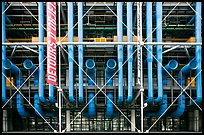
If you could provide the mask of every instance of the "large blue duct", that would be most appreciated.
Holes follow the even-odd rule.
[[[5,71],[4,66],[6,58],[6,46],[3,46],[2,44],[2,74],[3,72],[2,77],[2,103],[5,103],[8,99],[6,97],[6,79],[4,75],[5,75]],[[5,18],[5,11],[4,13],[5,7],[5,2],[2,2],[2,12],[4,12],[2,15],[2,43],[5,43],[6,41],[6,33]]]
[[[23,62],[23,64],[24,68],[31,71],[32,73],[36,68],[36,67],[32,62],[31,60],[27,59]],[[34,86],[37,87],[38,85],[39,74],[39,70],[37,70],[36,72],[35,70],[34,77]]]
[[[89,58],[86,62],[86,64],[85,64],[87,68],[87,73],[90,78],[88,78],[88,86],[94,86],[94,82],[92,81],[95,81],[95,64],[94,60],[90,59]],[[88,97],[88,101],[90,101],[92,99],[92,101],[89,103],[88,108],[88,117],[92,117],[96,116],[95,101],[94,99],[91,98],[95,97],[94,96],[94,92],[89,92]]]
[[[190,71],[191,70],[195,70],[197,67],[198,66],[195,60],[195,58],[191,60],[188,64],[183,67],[182,68],[179,73],[178,76],[178,83],[182,85],[180,86],[185,86],[185,82],[186,76]],[[178,106],[176,110],[169,116],[172,117],[178,117],[182,116],[185,110],[185,93],[182,94],[182,96],[181,94],[177,100],[178,100]]]
[[[118,70],[119,68],[118,75],[118,103],[122,103],[123,101],[123,69],[122,65],[123,61],[123,45],[118,45],[117,49],[118,61]],[[122,42],[123,40],[123,23],[122,25],[123,17],[123,2],[117,2],[117,17],[118,15],[117,20],[117,34],[118,42]]]
[[[23,82],[23,77],[21,72],[19,68],[15,65],[14,65],[8,58],[5,62],[4,68],[8,70],[12,70],[10,71],[15,75],[16,85],[17,89]],[[23,107],[24,101],[24,100],[22,96],[23,95],[21,95],[18,93],[17,92],[16,98],[16,102],[17,110],[20,116],[23,117],[28,117],[29,115],[27,111],[26,113],[24,106]]]
[[[82,72],[83,66],[83,45],[79,45],[78,48],[78,60],[79,66],[82,68],[79,68],[79,92],[78,97],[79,97],[78,101],[81,103],[83,103],[83,70]],[[83,18],[82,20],[83,14],[83,2],[79,2],[78,5],[78,42],[83,42]]]
[[[114,70],[116,66],[116,61],[114,59],[110,59],[107,61],[107,65],[105,70],[106,72],[106,83],[109,79],[109,83],[108,81],[107,86],[113,86],[113,79],[110,79],[113,75]],[[113,117],[113,104],[112,105],[111,101],[113,102],[113,93],[111,92],[107,92],[107,95],[109,98],[110,99],[106,98],[107,103],[106,101],[106,116],[111,117]]]
[[[162,66],[161,67],[160,63],[162,64],[162,45],[157,45],[156,48],[156,57],[158,61],[157,62],[157,77],[158,93],[158,97],[153,101],[156,103],[158,103],[162,101],[163,94],[162,83]],[[159,23],[162,23],[162,2],[156,2],[156,28],[157,26],[156,33],[156,42],[162,42],[162,24]]]
[[[202,42],[201,31],[202,27],[201,29],[201,17],[200,19],[199,15],[202,16],[201,13],[202,15],[201,6],[201,2],[196,2],[196,10],[197,14],[195,16],[195,39],[197,43],[198,43]],[[195,102],[198,103],[202,103],[202,73],[201,73],[197,76],[196,81],[196,97]],[[198,74],[201,70],[201,65],[202,57],[201,46],[197,45],[195,49],[196,61],[198,65],[198,68],[196,70],[196,74]]]
[[[133,56],[132,55],[133,51],[133,47],[132,45],[128,45],[127,48],[127,60],[129,57],[128,64],[128,96],[126,100],[128,104],[129,103],[131,102],[133,97],[132,94],[133,96],[132,91],[133,91],[132,88],[132,77],[133,79],[132,72],[133,72],[132,69]],[[127,27],[130,29],[127,29],[127,34],[128,42],[132,42],[132,25],[133,21],[132,17],[133,19],[132,14],[133,10],[132,9],[132,2],[127,2]]]
[[[68,48],[68,53],[70,54],[68,58],[69,66],[69,98],[70,102],[75,103],[74,94],[74,86],[73,77],[74,77],[73,73],[73,69],[74,63],[73,64],[74,54],[74,45],[69,45]],[[74,30],[72,29],[73,25],[73,14],[74,16],[73,9],[73,2],[68,2],[68,33],[69,31],[68,38],[68,42],[73,42],[74,40],[73,41],[74,37]]]
[[[153,103],[153,78],[152,69],[153,71],[152,66],[153,58],[151,54],[152,53],[153,55],[153,49],[152,45],[147,45],[147,57],[146,61],[147,59],[148,71],[148,97],[146,101],[146,102],[150,104],[151,103]],[[147,2],[146,5],[146,35],[148,38],[147,37],[147,42],[152,42],[152,2]]]
[[[175,70],[178,66],[178,62],[177,61],[173,59],[174,60],[170,60],[169,62],[165,67],[165,68],[169,73],[171,70]],[[168,76],[167,72],[163,69],[162,73],[163,75],[163,85],[167,86],[167,76]]]

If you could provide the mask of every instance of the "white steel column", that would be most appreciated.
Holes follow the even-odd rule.
[[[131,110],[131,122],[134,124],[131,124],[131,131],[134,132],[135,132],[135,110],[133,110],[135,109]],[[134,125],[134,126],[133,127],[133,125]]]
[[[66,131],[69,132],[70,132],[71,128],[70,130],[70,110],[66,110]]]

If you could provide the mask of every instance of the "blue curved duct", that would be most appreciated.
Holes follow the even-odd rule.
[[[12,70],[10,71],[15,75],[16,85],[17,89],[23,82],[23,77],[21,72],[19,68],[15,65],[14,65],[8,58],[5,62],[4,68],[8,70]],[[23,95],[21,95],[18,93],[17,92],[16,98],[16,102],[17,110],[20,116],[23,117],[28,117],[29,115],[29,113],[25,111],[25,109],[23,105],[24,104],[24,100],[22,96]]]
[[[93,80],[94,82],[95,80],[95,64],[94,60],[90,59],[88,59],[85,64],[87,69],[87,73],[90,78],[88,78],[88,86],[94,86]],[[89,103],[88,108],[88,117],[92,117],[96,116],[95,101],[94,99],[91,98],[95,97],[94,96],[94,92],[89,92],[88,97],[88,101],[90,101],[92,99],[92,101]]]
[[[123,45],[118,45],[117,49],[118,59],[118,69],[121,69],[118,72],[118,103],[122,103],[123,101],[123,69],[122,65],[123,61]],[[122,15],[123,11],[123,2],[117,2],[117,17],[118,15],[117,20],[117,34],[118,42],[122,42],[123,40],[123,23],[122,25],[123,17],[123,13]]]
[[[27,59],[23,62],[23,64],[24,68],[31,71],[32,73],[36,68],[36,67],[32,62],[31,60]],[[34,86],[37,87],[38,85],[39,74],[39,70],[37,70],[36,72],[35,70],[34,77]]]
[[[177,61],[173,59],[172,61],[171,59],[165,67],[165,68],[169,73],[171,70],[175,70],[178,66],[178,62]],[[167,86],[167,76],[168,76],[167,72],[163,69],[163,73],[162,71],[163,77],[163,85]]]
[[[132,88],[132,77],[133,79],[132,73],[133,71],[132,70],[133,56],[130,55],[133,53],[133,47],[132,45],[128,45],[127,48],[127,58],[129,58],[128,63],[128,96],[126,100],[128,104],[129,103],[132,101],[133,96],[132,91],[133,91]],[[127,34],[128,42],[132,42],[132,24],[133,20],[132,17],[133,19],[132,14],[133,10],[132,9],[132,2],[127,2],[127,27],[130,29],[127,29]]]
[[[6,74],[4,67],[5,62],[6,58],[6,46],[2,45],[2,74],[3,72],[2,77],[2,103],[4,104],[8,99],[6,97],[6,79],[4,75],[6,75],[5,72]],[[5,11],[4,13],[5,7],[5,2],[2,2],[2,12],[4,12],[2,15],[2,43],[5,43],[6,41],[6,33],[5,18]]]
[[[69,45],[68,48],[68,52],[70,55],[68,56],[69,68],[69,98],[70,102],[75,103],[74,94],[73,95],[74,91],[74,86],[73,77],[74,77],[73,73],[73,69],[74,63],[73,64],[74,54],[74,45]],[[73,2],[68,2],[68,33],[69,31],[68,36],[68,42],[73,42],[74,40],[73,41],[74,37],[74,30],[72,29],[73,25],[73,14],[74,16],[73,9]]]
[[[195,70],[197,67],[198,66],[195,60],[195,58],[191,60],[188,64],[183,67],[182,68],[179,73],[178,76],[178,83],[182,85],[183,86],[185,86],[185,82],[186,76],[190,71],[191,70]],[[182,116],[185,110],[185,93],[182,94],[182,96],[181,94],[177,100],[178,100],[178,106],[176,110],[169,116],[172,117],[178,117]]]
[[[107,65],[105,70],[106,72],[106,83],[109,79],[109,83],[108,81],[107,86],[113,86],[113,79],[114,78],[110,79],[113,75],[114,70],[116,66],[116,61],[114,59],[110,59],[108,60],[106,65]],[[113,102],[113,93],[111,92],[107,92],[107,95],[109,98],[110,99],[106,98],[106,116],[111,117],[113,117],[113,104],[112,105],[111,101]]]
[[[148,97],[146,101],[146,102],[150,104],[153,103],[154,98],[153,97],[153,73],[152,73],[153,71],[152,66],[153,58],[151,54],[152,53],[153,55],[153,50],[152,45],[147,45],[147,49],[150,51],[147,51],[147,57],[146,61],[147,59],[148,71]],[[147,2],[146,5],[146,35],[148,38],[147,37],[147,42],[152,42],[152,2]]]
[[[198,15],[198,13],[201,17],[202,16],[201,5],[203,3],[199,2],[196,2],[196,10],[197,14],[195,16],[195,39],[197,43],[198,43],[202,42],[201,31],[202,27],[201,29],[201,19]],[[198,103],[202,103],[202,73],[201,73],[197,76],[196,81],[196,97],[195,102]],[[195,48],[196,61],[198,65],[198,68],[196,70],[196,74],[198,74],[201,70],[202,53],[201,46],[197,45]]]
[[[83,66],[83,45],[79,45],[78,48],[78,58],[79,66],[82,68],[79,68],[79,92],[78,99],[79,97],[78,101],[81,103],[83,103],[83,70],[82,72]],[[83,2],[79,2],[78,5],[78,42],[83,42],[83,19],[81,19],[83,16]]]
[[[158,103],[162,101],[163,94],[162,83],[162,66],[161,67],[160,63],[162,64],[162,45],[157,45],[156,48],[156,57],[158,61],[157,64],[157,77],[158,93],[158,97],[153,101],[156,103]],[[156,28],[157,26],[156,33],[156,42],[162,42],[162,24],[160,24],[162,21],[162,2],[156,2]]]

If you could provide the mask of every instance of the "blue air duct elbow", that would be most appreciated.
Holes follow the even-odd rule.
[[[31,71],[32,73],[36,68],[36,67],[32,62],[31,60],[27,59],[23,62],[23,64],[24,68]],[[34,86],[37,87],[38,85],[39,74],[39,70],[37,70],[36,72],[35,70],[34,77]]]
[[[111,101],[113,102],[113,94],[109,92],[107,92],[107,95],[109,97],[109,99],[107,98],[107,100],[106,100],[106,106],[108,106],[106,107],[106,116],[111,117],[113,116],[113,104],[111,103]],[[110,100],[112,100],[110,101]],[[110,100],[109,100],[110,99]]]
[[[178,106],[175,112],[174,112],[169,116],[172,117],[178,117],[182,116],[185,110],[185,94],[182,94],[182,96],[181,94],[177,100],[178,100]]]
[[[93,117],[96,116],[95,101],[94,99],[92,99],[94,97],[94,93],[93,92],[91,92],[88,94],[88,101],[90,101],[91,100],[91,102],[89,103],[89,105],[88,105],[88,115],[89,117]],[[92,99],[92,100],[91,99]]]
[[[199,2],[196,2],[196,10],[197,14],[195,16],[195,39],[197,43],[201,43],[202,42],[201,31],[202,28],[201,27],[202,22],[201,21],[201,17],[200,19],[199,15],[202,16],[201,4],[203,3]],[[202,103],[202,73],[201,73],[197,76],[196,81],[196,97],[195,102],[198,103]],[[202,70],[201,67],[202,57],[201,46],[199,46],[197,45],[195,49],[196,61],[198,65],[198,68],[196,70],[196,74],[197,74]]]
[[[2,45],[2,103],[5,103],[8,99],[6,97],[6,79],[4,75],[6,75],[5,68],[4,68],[6,57],[6,46]],[[2,43],[5,43],[6,41],[6,31],[5,16],[5,11],[4,13],[5,9],[5,2],[2,2],[2,12],[4,12],[2,15]]]
[[[83,103],[83,69],[82,71],[83,67],[83,45],[79,45],[78,48],[78,54],[79,70],[79,96],[78,94],[79,98],[79,102],[82,103]],[[79,2],[78,5],[78,40],[79,42],[83,42],[83,19],[81,19],[83,16],[83,2]]]
[[[23,117],[29,117],[30,116],[28,112],[26,112],[24,106],[23,107],[24,101],[24,100],[22,96],[23,95],[21,95],[18,93],[17,92],[16,98],[16,102],[17,110],[20,116]]]
[[[85,64],[87,69],[87,74],[89,75],[88,80],[88,85],[90,86],[94,86],[94,82],[92,81],[95,81],[95,70],[94,66],[95,68],[95,64],[94,60],[90,59],[88,59]]]
[[[130,103],[131,102],[133,97],[132,92],[133,91],[132,88],[132,77],[133,79],[132,72],[132,67],[133,57],[132,55],[133,51],[133,47],[132,45],[128,45],[127,47],[127,51],[128,67],[128,96],[126,100],[127,103]],[[132,24],[133,22],[132,17],[133,19],[132,14],[133,10],[132,9],[132,2],[127,2],[127,27],[130,29],[127,29],[127,34],[128,42],[132,42]]]
[[[107,83],[108,81],[107,86],[113,86],[113,78],[111,78],[113,75],[114,70],[116,66],[116,61],[114,59],[110,59],[108,60],[106,66],[107,64],[105,71],[106,69],[106,81]]]
[[[162,65],[161,67],[162,61],[162,45],[157,45],[156,48],[156,57],[158,61],[157,64],[157,78],[158,92],[158,96],[155,100],[154,99],[155,103],[158,103],[162,101],[163,94],[162,83]],[[162,20],[162,2],[156,2],[156,28],[157,26],[156,33],[156,42],[162,42],[162,24],[161,26]]]
[[[165,67],[165,68],[169,73],[171,70],[175,70],[178,66],[178,62],[175,60],[170,60],[169,62]],[[167,72],[163,69],[163,73],[162,71],[163,75],[163,85],[167,86],[167,76],[168,76]]]
[[[70,102],[74,103],[76,102],[74,98],[74,84],[73,79],[74,75],[73,74],[73,70],[74,62],[73,64],[74,54],[74,45],[69,45],[68,48],[68,52],[70,55],[68,56],[69,68],[69,98]],[[68,36],[68,42],[73,42],[74,40],[73,41],[74,37],[74,30],[72,29],[73,25],[73,14],[74,16],[73,9],[73,2],[68,2],[68,33],[69,31]]]
[[[123,69],[122,65],[123,61],[123,45],[118,45],[117,51],[118,57],[118,70],[119,68],[118,75],[118,103],[122,103],[123,101]],[[123,8],[122,6],[123,2],[118,2],[117,5],[117,32],[118,42],[122,42],[123,40],[123,23],[122,25],[123,17]]]
[[[145,101],[150,104],[153,103],[154,98],[153,97],[153,78],[152,69],[153,71],[152,66],[153,58],[151,54],[152,53],[153,55],[153,50],[152,45],[147,45],[147,57],[146,61],[147,59],[148,75],[148,99]],[[146,29],[147,27],[146,31],[146,35],[148,38],[147,37],[147,42],[152,42],[152,2],[147,2],[146,5]]]

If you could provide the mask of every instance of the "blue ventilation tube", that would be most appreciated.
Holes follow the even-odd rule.
[[[133,86],[132,81],[132,77],[133,79],[132,72],[133,72],[132,69],[133,56],[131,56],[133,52],[133,47],[132,45],[128,45],[127,47],[127,51],[128,67],[128,96],[126,100],[128,104],[129,103],[131,102],[133,97],[132,94],[132,84]],[[132,9],[132,2],[127,2],[127,27],[130,29],[127,29],[127,34],[128,42],[132,42],[132,21],[133,23],[132,17],[133,19],[132,14],[133,10]]]
[[[162,45],[157,45],[156,48],[156,57],[159,62],[157,62],[157,77],[158,93],[158,97],[153,101],[156,103],[158,103],[162,101],[163,94],[162,83],[162,66],[161,67],[160,63],[162,64]],[[156,42],[162,42],[162,24],[160,24],[162,21],[162,2],[156,2],[156,28],[157,26],[156,33]]]
[[[195,58],[191,60],[188,64],[183,67],[182,68],[179,73],[178,76],[178,83],[182,85],[180,86],[185,86],[185,83],[186,75],[191,71],[189,70],[193,70],[197,69],[197,65],[198,66],[195,60]],[[185,93],[182,94],[182,96],[181,94],[177,100],[178,100],[178,106],[176,110],[169,116],[172,117],[178,117],[182,116],[185,110]]]
[[[201,29],[201,23],[202,25],[201,18],[197,15],[199,14],[202,18],[201,2],[196,2],[196,10],[197,14],[195,16],[195,39],[197,43],[201,43],[202,42],[201,31],[202,27]],[[202,73],[201,73],[197,76],[196,81],[196,97],[195,102],[198,103],[202,103]],[[202,53],[201,50],[202,52],[201,46],[197,45],[195,49],[196,61],[198,65],[198,68],[196,70],[196,74],[198,74],[201,70]]]
[[[88,86],[94,86],[94,82],[92,81],[95,81],[95,64],[94,60],[90,59],[88,59],[85,64],[87,69],[87,73],[90,78],[88,78]],[[92,101],[89,103],[88,108],[88,117],[92,117],[96,116],[95,101],[94,99],[91,98],[95,97],[94,96],[94,92],[89,92],[88,97],[88,101],[90,101],[92,99]]]
[[[20,87],[20,86],[23,82],[23,77],[21,72],[19,68],[15,65],[14,65],[8,58],[5,62],[4,68],[8,70],[12,70],[10,71],[15,75],[16,85],[17,88]],[[23,105],[24,104],[24,100],[22,96],[23,95],[21,95],[18,93],[17,92],[16,98],[16,102],[17,110],[20,116],[23,117],[28,117],[29,115],[29,113],[25,111],[25,109]]]
[[[74,45],[69,45],[68,48],[68,52],[70,55],[69,57],[68,55],[69,69],[69,98],[70,102],[74,103],[76,102],[74,98],[74,84],[73,80],[74,76],[73,74],[73,70],[74,62],[73,64],[74,54]],[[73,14],[74,16],[73,9],[73,2],[68,2],[68,33],[69,31],[68,36],[68,42],[73,42],[74,40],[73,41],[74,37],[74,30],[72,29],[73,25]]]
[[[174,60],[170,60],[169,62],[165,67],[165,68],[169,73],[171,70],[175,70],[178,66],[178,62],[177,61],[173,59]],[[163,75],[163,85],[167,86],[167,76],[168,76],[167,72],[163,69],[162,73]]]
[[[24,68],[31,71],[32,73],[36,68],[36,67],[32,62],[31,60],[27,59],[23,62],[23,64]],[[36,72],[35,70],[34,77],[34,87],[38,87],[39,71],[38,69]]]
[[[79,66],[82,68],[79,68],[79,92],[78,99],[79,97],[78,101],[81,103],[83,103],[83,70],[82,72],[83,66],[83,45],[79,45],[78,48],[78,58]],[[78,42],[83,42],[83,19],[81,19],[83,16],[83,2],[79,2],[78,5]]]
[[[153,113],[148,113],[144,116],[147,117],[159,117],[164,113],[167,108],[167,93],[164,92],[163,99],[163,103],[160,104],[160,107],[158,111]]]
[[[2,74],[3,72],[2,77],[2,103],[4,104],[8,99],[6,97],[6,79],[4,75],[6,75],[6,73],[4,67],[5,62],[6,58],[6,46],[2,45]],[[5,2],[2,2],[2,12],[4,12],[2,15],[2,43],[5,43],[6,41],[6,34],[5,19],[5,11],[4,13],[5,7]]]
[[[116,61],[114,59],[110,59],[107,61],[107,65],[105,70],[106,72],[106,82],[109,81],[107,84],[107,86],[113,86],[113,79],[111,78],[113,75],[114,70],[116,66]],[[111,92],[107,92],[107,95],[109,98],[110,99],[106,98],[107,103],[106,101],[106,116],[111,117],[113,117],[113,104],[112,105],[111,101],[113,102],[113,93]]]
[[[147,49],[150,51],[147,51],[147,57],[146,61],[147,59],[148,75],[148,97],[146,101],[146,102],[150,104],[153,103],[154,98],[153,97],[153,73],[152,73],[153,71],[152,66],[153,58],[151,54],[152,53],[153,55],[153,49],[152,45],[147,45]],[[147,2],[146,5],[146,35],[148,38],[147,37],[147,42],[152,42],[152,2]]]
[[[118,69],[121,69],[118,72],[118,103],[122,103],[123,101],[123,69],[122,65],[123,61],[123,45],[118,45],[117,49],[118,59]],[[123,11],[123,2],[117,2],[117,17],[118,15],[117,20],[117,34],[118,42],[122,42],[123,40],[123,23],[122,25],[123,17],[123,13],[122,15]]]

